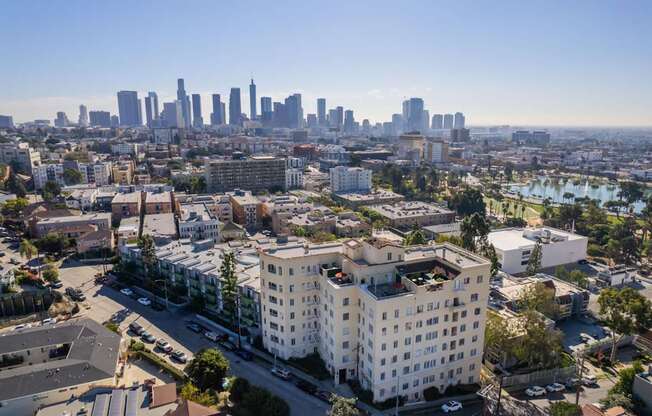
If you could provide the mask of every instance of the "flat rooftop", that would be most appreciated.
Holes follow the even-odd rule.
[[[289,259],[301,257],[306,257],[315,255],[332,254],[336,254],[344,252],[342,243],[338,242],[319,244],[309,244],[306,242],[304,246],[304,241],[297,241],[295,242],[282,243],[272,242],[266,245],[261,245],[260,250],[264,253],[271,256],[284,259]]]
[[[176,235],[176,226],[173,213],[164,213],[160,214],[153,214],[145,215],[144,218],[142,235],[147,234],[165,236]]]
[[[130,192],[128,193],[118,193],[113,197],[112,204],[124,204],[139,203],[141,196],[140,192]]]
[[[454,212],[448,209],[429,203],[418,201],[404,201],[389,205],[376,205],[369,208],[374,211],[385,217],[393,220],[398,219],[418,217],[434,215],[454,215]]]
[[[38,221],[37,225],[46,224],[60,224],[81,222],[90,221],[111,221],[111,213],[93,213],[89,214],[85,214],[68,216],[56,217],[52,217],[44,218]]]
[[[429,258],[436,257],[449,263],[457,267],[462,268],[472,267],[480,265],[489,264],[489,260],[469,252],[454,245],[445,243],[446,244],[428,245],[418,246],[406,248],[405,253],[405,262],[417,261]]]
[[[191,222],[208,221],[216,219],[204,203],[193,203],[191,204],[182,204],[180,207],[181,211],[180,220],[184,222]]]
[[[489,233],[488,238],[489,243],[493,244],[495,248],[502,251],[506,251],[516,249],[533,247],[539,239],[542,244],[553,244],[566,241],[574,241],[588,238],[576,234],[549,227],[542,227],[538,228],[512,228],[496,230]]]
[[[171,196],[170,192],[166,191],[162,191],[164,192],[147,192],[145,201],[147,204],[158,203],[162,204],[163,203],[171,203]]]
[[[384,189],[380,189],[376,191],[364,193],[352,192],[336,193],[337,197],[353,202],[379,201],[385,199],[405,198],[404,196],[396,193],[392,191]]]

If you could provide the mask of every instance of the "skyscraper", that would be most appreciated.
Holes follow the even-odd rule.
[[[54,121],[55,127],[66,127],[69,125],[69,121],[67,116],[65,112],[57,112],[55,122]]]
[[[344,111],[342,106],[338,106],[337,108],[336,106],[336,126],[338,129],[342,129],[343,125],[343,120],[344,116],[343,113]]]
[[[443,127],[443,115],[441,114],[435,114],[432,116],[431,129],[442,129]]]
[[[181,104],[182,112],[183,124],[177,127],[190,128],[191,124],[190,103],[189,98],[186,93],[184,79],[178,79],[177,99]]]
[[[288,124],[288,119],[286,106],[282,103],[278,102],[273,102],[273,116],[272,123],[274,127],[286,127]]]
[[[229,106],[229,125],[242,125],[242,118],[241,101],[240,88],[234,88],[236,87],[230,89]]]
[[[396,113],[392,115],[392,133],[393,135],[397,135],[401,134],[404,130],[404,119],[402,115],[403,114],[400,114]]]
[[[154,92],[149,92],[147,97],[145,97],[145,104],[146,120],[147,126],[151,128],[156,126],[159,119],[159,107],[157,94]]]
[[[303,110],[301,104],[301,94],[293,94],[285,99],[285,107],[287,115],[287,127],[292,128],[297,128],[302,127],[303,121]]]
[[[257,118],[256,101],[256,86],[254,83],[254,81],[252,77],[251,82],[249,87],[250,99],[250,119],[252,120],[256,120]]]
[[[161,126],[171,128],[184,128],[183,110],[183,106],[181,100],[176,100],[176,101],[163,104],[163,110],[161,114]]]
[[[110,127],[119,127],[120,125],[120,119],[118,115],[111,115],[110,118]]]
[[[267,124],[271,122],[273,117],[272,97],[261,97],[260,101],[261,107],[261,119],[263,124]]]
[[[192,94],[192,102],[193,124],[193,128],[203,128],[204,123],[201,111],[201,98],[199,94]]]
[[[403,116],[406,121],[407,125],[407,131],[411,132],[415,131],[420,132],[423,130],[424,124],[423,118],[424,116],[424,104],[422,99],[413,97],[403,102]]]
[[[117,94],[119,114],[119,119],[120,125],[130,127],[141,126],[142,124],[141,113],[138,108],[139,104],[138,93],[135,91],[119,91]]]
[[[454,128],[457,129],[461,129],[465,128],[465,118],[462,112],[456,112],[454,116]]]
[[[80,127],[88,127],[89,125],[89,121],[87,107],[84,105],[80,105],[79,108],[79,116],[78,123]]]
[[[453,128],[453,124],[454,116],[451,114],[445,114],[443,118],[443,128],[446,129],[451,129]]]
[[[430,126],[430,117],[428,109],[423,111],[422,122],[422,128],[421,130],[424,134],[429,130]]]
[[[317,113],[318,123],[321,127],[326,125],[326,99],[324,98],[318,98],[317,101]]]
[[[91,126],[107,127],[111,127],[111,116],[109,112],[105,111],[89,111],[90,123]]]
[[[223,103],[221,102],[221,98],[220,94],[212,94],[212,112],[210,116],[211,125],[215,126],[225,124],[225,117],[223,109]]]
[[[344,131],[347,132],[353,132],[355,123],[354,116],[354,112],[351,110],[346,110],[344,114]]]

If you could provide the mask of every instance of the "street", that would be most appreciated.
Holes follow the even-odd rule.
[[[217,344],[206,339],[203,335],[195,333],[185,327],[185,320],[192,318],[190,313],[171,313],[167,311],[158,312],[148,307],[141,305],[135,300],[110,287],[94,284],[94,275],[102,270],[102,266],[76,266],[74,261],[60,268],[60,278],[65,287],[75,287],[81,289],[87,297],[85,302],[90,308],[81,307],[80,314],[101,322],[109,320],[113,314],[126,308],[132,311],[119,325],[125,337],[129,338],[130,334],[127,330],[130,323],[136,321],[158,339],[162,338],[168,341],[173,347],[186,353],[191,360],[195,351],[209,347],[220,348]],[[247,378],[252,384],[264,387],[287,402],[293,415],[325,414],[330,407],[328,404],[300,390],[291,382],[282,381],[271,374],[266,363],[242,360],[232,352],[221,350],[230,362],[230,374]],[[171,362],[180,369],[186,365]]]

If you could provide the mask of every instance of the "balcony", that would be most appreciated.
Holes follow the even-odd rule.
[[[386,299],[404,295],[410,292],[404,284],[400,283],[382,283],[384,284],[371,285],[367,285],[367,290],[378,300]]]
[[[353,281],[348,274],[343,272],[341,267],[337,266],[333,266],[329,267],[328,265],[322,265],[320,269],[322,276],[328,279],[337,286],[346,286],[353,285]]]

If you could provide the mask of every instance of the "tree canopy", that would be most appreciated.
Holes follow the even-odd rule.
[[[460,216],[468,216],[477,213],[482,216],[486,216],[486,206],[481,192],[477,189],[470,189],[465,189],[461,192],[458,192],[453,195],[449,202],[449,207],[457,211]]]
[[[210,388],[221,392],[224,378],[229,370],[229,362],[219,350],[215,348],[201,349],[194,357],[186,367],[186,372],[195,385],[203,391]]]

